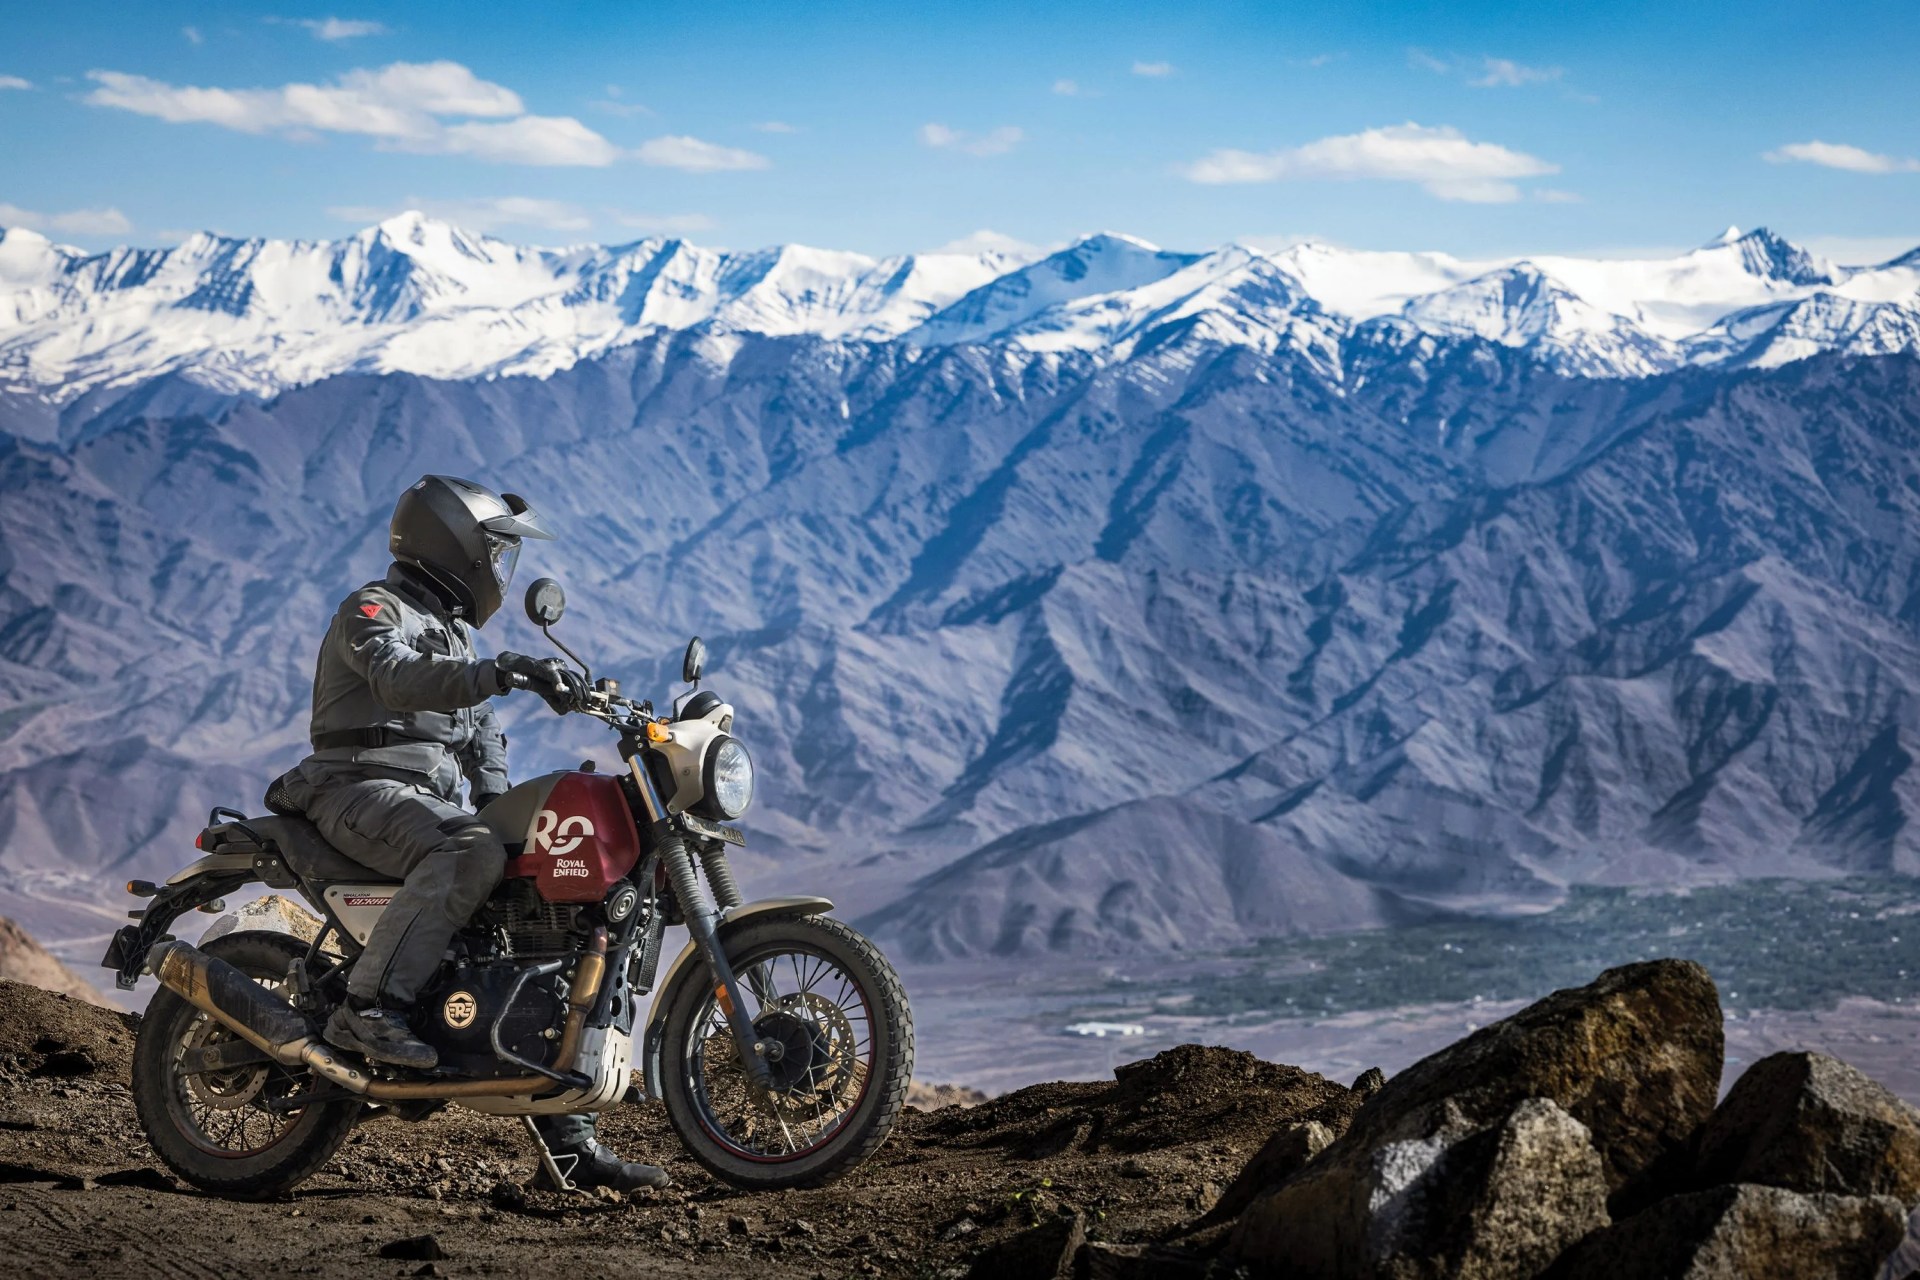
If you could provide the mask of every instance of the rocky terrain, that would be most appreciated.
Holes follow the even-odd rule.
[[[1113,1082],[1035,1085],[976,1105],[909,1111],[879,1156],[848,1180],[826,1189],[750,1196],[715,1183],[680,1157],[656,1105],[627,1105],[605,1119],[602,1134],[625,1151],[666,1160],[677,1185],[625,1199],[550,1196],[523,1188],[534,1167],[521,1134],[506,1122],[450,1112],[413,1126],[376,1115],[320,1174],[285,1202],[241,1205],[197,1195],[163,1173],[140,1138],[126,1084],[135,1020],[25,985],[0,982],[0,1236],[15,1266],[45,1277],[255,1272],[321,1275],[683,1275],[971,1277],[1483,1277],[1901,1280],[1920,1269],[1920,1235],[1908,1240],[1908,1214],[1920,1201],[1920,1113],[1840,1061],[1799,1052],[1754,1063],[1716,1106],[1723,1045],[1718,997],[1704,970],[1686,961],[1656,961],[1610,970],[1587,986],[1559,991],[1388,1078],[1369,1070],[1349,1086],[1239,1052],[1186,1045],[1117,1069]]]
[[[107,1004],[105,997],[81,975],[47,951],[34,937],[14,921],[0,916],[0,978],[58,992],[97,1004]]]

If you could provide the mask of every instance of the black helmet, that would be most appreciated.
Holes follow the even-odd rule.
[[[464,479],[429,474],[407,490],[398,501],[391,521],[390,552],[397,561],[416,567],[440,587],[475,625],[482,625],[499,609],[513,574],[522,538],[553,539],[525,500],[513,494],[499,494]]]

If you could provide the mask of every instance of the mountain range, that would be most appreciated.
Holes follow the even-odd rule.
[[[702,633],[762,776],[743,875],[751,891],[819,890],[913,958],[1206,949],[1274,934],[1363,928],[1450,912],[1539,910],[1577,883],[1676,885],[1751,875],[1920,870],[1913,749],[1920,716],[1920,383],[1914,254],[1876,267],[1840,267],[1758,231],[1656,263],[1547,259],[1493,263],[1315,247],[1181,254],[1106,235],[1036,258],[935,255],[881,261],[801,249],[719,255],[677,243],[525,250],[410,215],[331,245],[197,237],[172,250],[81,255],[17,230],[0,239],[0,910],[70,951],[109,927],[119,882],[180,864],[209,805],[254,806],[267,780],[303,754],[312,653],[339,596],[382,571],[386,516],[399,486],[425,470],[462,474],[528,495],[564,532],[522,563],[569,586],[565,638],[633,691],[666,694],[687,634]],[[515,698],[505,708],[520,773],[607,752],[599,733]],[[491,647],[543,651],[523,619],[503,616],[483,636]]]
[[[1875,266],[1839,266],[1764,230],[1731,229],[1689,254],[1647,261],[1545,257],[1467,262],[1444,254],[1364,252],[1305,242],[1272,254],[1233,244],[1208,253],[1172,253],[1123,235],[1097,234],[1035,259],[998,251],[881,258],[795,246],[717,253],[674,238],[556,249],[524,248],[409,212],[336,242],[284,241],[194,235],[173,248],[82,253],[20,228],[0,233],[0,379],[59,401],[176,372],[214,389],[262,396],[345,373],[409,373],[444,379],[550,374],[660,331],[695,331],[737,344],[750,336],[800,336],[929,347],[980,343],[1123,358],[1144,335],[1185,323],[1231,345],[1291,349],[1336,361],[1340,342],[1368,329],[1442,337],[1474,336],[1526,351],[1561,372],[1592,377],[1639,377],[1692,365],[1773,366],[1825,350],[1878,355],[1920,347],[1920,250]]]

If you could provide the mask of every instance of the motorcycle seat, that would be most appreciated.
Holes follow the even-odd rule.
[[[255,817],[224,825],[217,848],[224,852],[255,844],[247,836],[257,837],[257,852],[278,852],[285,860],[288,867],[304,880],[321,882],[350,881],[379,883],[396,882],[395,878],[373,870],[348,857],[330,844],[313,825],[303,817],[287,815]]]

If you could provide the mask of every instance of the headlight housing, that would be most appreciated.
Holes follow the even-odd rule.
[[[738,818],[746,812],[752,802],[754,787],[754,771],[750,757],[742,744],[735,738],[723,735],[717,738],[707,754],[703,770],[703,798],[700,807],[712,816],[729,820]]]

